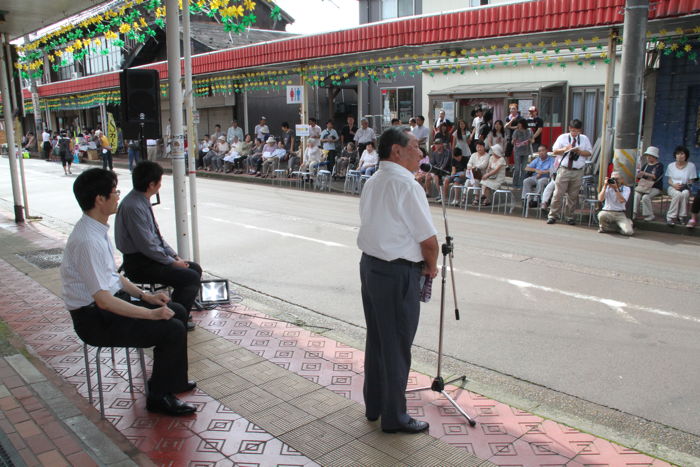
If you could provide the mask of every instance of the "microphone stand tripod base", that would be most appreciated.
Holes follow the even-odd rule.
[[[454,248],[450,234],[447,219],[445,201],[445,196],[441,196],[441,201],[446,238],[446,242],[442,244],[441,252],[442,256],[439,329],[438,338],[437,361],[437,370],[436,375],[430,387],[417,388],[408,390],[406,392],[415,392],[429,390],[442,394],[453,407],[468,421],[469,425],[473,427],[476,425],[476,421],[463,409],[456,402],[445,390],[445,386],[460,380],[463,385],[466,380],[466,376],[462,376],[451,380],[446,383],[441,375],[443,351],[444,324],[445,310],[445,298],[447,278],[446,275],[448,258],[449,259],[450,271],[452,278],[452,289],[455,306],[455,318],[459,321],[459,311],[457,307],[457,301],[452,260]]]
[[[434,378],[431,386],[427,387],[415,388],[406,390],[406,393],[430,390],[442,394],[451,405],[464,417],[465,417],[470,426],[474,427],[476,425],[476,421],[463,409],[457,403],[445,390],[445,386],[461,380],[462,385],[466,380],[466,376],[461,376],[445,382],[441,376],[438,376]]]

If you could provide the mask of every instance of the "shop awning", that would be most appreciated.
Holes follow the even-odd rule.
[[[564,81],[538,81],[534,82],[498,83],[473,84],[469,85],[461,85],[440,90],[436,90],[427,94],[430,96],[442,96],[449,95],[454,97],[490,94],[500,95],[510,93],[537,92],[551,87],[562,86],[567,82]]]

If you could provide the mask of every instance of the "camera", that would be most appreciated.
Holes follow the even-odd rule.
[[[562,158],[568,156],[572,161],[576,161],[578,160],[580,156],[579,153],[571,151],[567,151],[563,156]]]
[[[616,179],[614,178],[609,178],[608,181],[608,185],[615,185],[616,183]]]

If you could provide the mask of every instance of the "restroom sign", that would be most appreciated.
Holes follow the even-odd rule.
[[[297,86],[289,85],[285,88],[287,88],[287,104],[301,104],[303,100],[304,94],[304,86],[302,85]]]

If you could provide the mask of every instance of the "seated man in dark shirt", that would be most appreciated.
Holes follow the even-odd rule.
[[[464,157],[460,148],[456,147],[454,150],[453,156],[451,160],[451,170],[450,175],[445,177],[443,183],[443,199],[448,200],[448,191],[450,183],[454,183],[456,185],[464,185],[466,178],[466,171],[468,162],[468,158]],[[459,205],[459,199],[458,197],[453,201],[453,205]]]
[[[123,264],[125,275],[135,283],[156,283],[173,287],[172,300],[182,305],[189,314],[199,292],[202,269],[197,263],[183,260],[162,237],[154,216],[150,200],[160,190],[163,168],[153,161],[141,161],[134,169],[132,174],[133,190],[128,193],[120,203],[115,222],[115,238],[116,246],[124,255]],[[188,330],[194,329],[194,323],[188,320]]]
[[[154,347],[152,372],[148,385],[147,410],[172,415],[187,415],[195,412],[195,406],[181,401],[173,394],[195,389],[196,383],[187,379],[188,362],[187,355],[186,312],[182,306],[173,302],[163,293],[151,294],[143,291],[117,272],[113,249],[108,234],[108,218],[116,212],[120,193],[117,187],[117,177],[114,172],[94,167],[80,174],[73,185],[74,194],[83,212],[67,242],[60,270],[63,287],[63,297],[72,319],[76,333],[88,345],[103,347],[128,347],[137,348]]]

